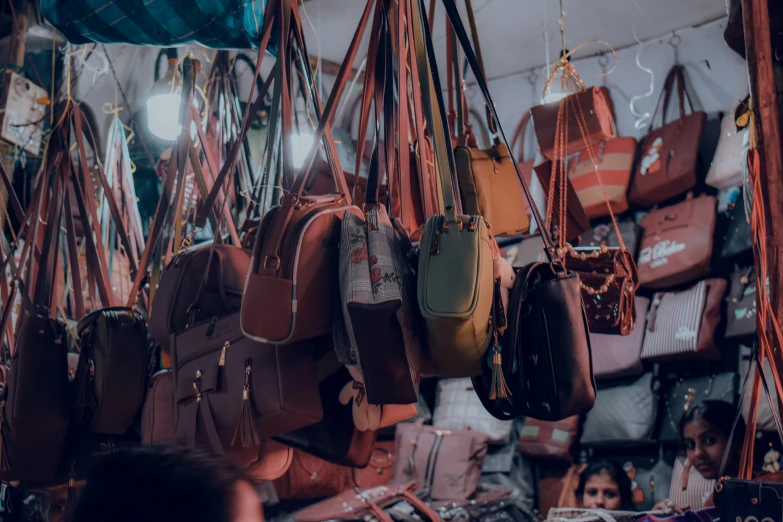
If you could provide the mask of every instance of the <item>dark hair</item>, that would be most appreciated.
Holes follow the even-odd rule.
[[[71,522],[230,522],[233,517],[234,496],[237,483],[244,481],[251,482],[243,473],[226,460],[202,452],[170,447],[145,447],[117,453],[104,459],[91,470],[72,516]]]
[[[737,408],[730,403],[724,401],[714,400],[705,400],[690,408],[682,415],[679,425],[679,431],[680,437],[684,439],[684,430],[687,425],[696,421],[706,421],[715,429],[720,432],[727,438],[730,436],[737,414]],[[735,435],[735,440],[741,441],[744,439],[745,423],[741,415],[738,420]]]
[[[608,474],[610,479],[616,483],[620,494],[622,510],[634,510],[634,504],[632,496],[632,485],[631,480],[626,472],[617,462],[610,460],[601,460],[593,462],[586,467],[580,476],[578,486],[575,491],[577,498],[580,502],[584,494],[587,481],[592,477],[604,473]]]

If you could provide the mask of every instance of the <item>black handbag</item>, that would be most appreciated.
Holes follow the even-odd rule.
[[[755,271],[753,267],[738,270],[732,275],[730,291],[727,304],[727,323],[725,337],[730,338],[742,337],[756,334],[756,282]]]
[[[679,425],[682,415],[691,408],[696,406],[706,400],[716,400],[736,404],[738,374],[731,372],[727,372],[714,375],[684,378],[680,378],[669,385],[664,394],[664,408],[661,414],[662,418],[659,441],[665,443],[679,443],[681,439],[679,431]]]
[[[604,246],[616,248],[620,246],[615,229],[610,222],[597,225],[590,230],[583,233],[581,237],[581,246],[586,246],[597,247]],[[641,228],[636,222],[631,219],[627,219],[622,221],[618,221],[618,226],[624,242],[627,249],[635,259],[641,233]]]
[[[576,273],[565,270],[556,257],[554,243],[546,230],[542,230],[542,238],[551,258],[549,262],[530,264],[518,273],[506,313],[508,327],[502,339],[489,349],[480,374],[472,378],[475,390],[487,410],[496,418],[507,420],[521,416],[553,421],[584,413],[591,408],[595,400],[596,390],[592,367],[588,327],[581,296],[579,277]],[[485,80],[454,0],[443,0],[446,11],[493,118],[500,121]],[[515,166],[533,215],[538,223],[544,223],[515,161]],[[512,150],[500,125],[499,135],[506,146]],[[499,320],[504,315],[495,313]]]
[[[732,204],[727,212],[728,216],[728,223],[721,255],[724,258],[732,258],[744,254],[749,253],[753,247],[750,226],[746,216],[744,198],[740,195],[736,202]]]

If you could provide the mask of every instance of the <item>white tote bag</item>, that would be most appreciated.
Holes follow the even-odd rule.
[[[723,117],[721,124],[721,133],[713,160],[706,179],[707,184],[720,190],[742,186],[742,144],[744,131],[737,132],[734,117],[734,108]]]

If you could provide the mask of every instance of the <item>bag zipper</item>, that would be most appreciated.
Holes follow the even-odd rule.
[[[222,351],[220,361],[225,365],[225,351],[230,345],[230,341],[226,341],[222,343],[213,345],[208,348],[203,349],[182,359],[177,361],[177,369],[181,368],[190,362],[213,352]]]
[[[308,226],[314,215],[324,212],[325,208],[315,208],[298,221],[291,231],[284,239],[282,243],[283,246],[279,260],[281,277],[285,279],[292,279],[294,274],[296,257],[300,242],[300,233]]]

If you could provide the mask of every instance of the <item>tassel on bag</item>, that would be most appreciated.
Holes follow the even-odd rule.
[[[245,383],[243,389],[242,405],[240,417],[231,443],[233,447],[240,438],[243,449],[251,446],[260,444],[260,438],[257,432],[252,411],[252,407],[250,395],[251,387],[252,359],[246,360]]]
[[[499,344],[498,340],[497,331],[494,334],[494,345],[492,349],[492,377],[490,393],[490,400],[502,399],[506,399],[512,395],[511,391],[506,382],[502,368],[502,348]]]

